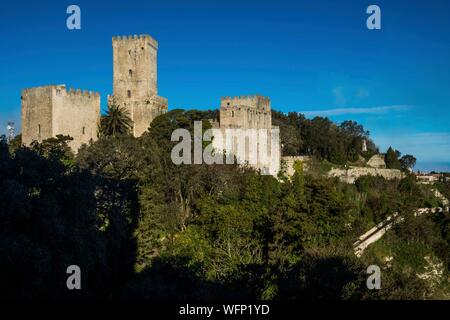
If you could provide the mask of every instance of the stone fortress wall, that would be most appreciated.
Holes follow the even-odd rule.
[[[352,184],[356,181],[359,177],[368,175],[375,176],[381,176],[388,180],[397,179],[401,179],[404,177],[404,173],[397,169],[374,168],[368,167],[350,167],[347,169],[340,169],[334,168],[328,172],[328,177],[338,177],[341,181]]]
[[[83,143],[87,143],[92,139],[94,142],[97,138],[97,128],[100,117],[100,95],[96,92],[76,90],[73,89],[67,90],[65,85],[51,85],[46,86],[24,89],[21,96],[22,104],[22,141],[24,145],[29,145],[34,141],[42,142],[43,140],[60,135],[69,135],[74,138],[69,144],[73,150],[78,150]]]
[[[333,168],[325,174],[329,177],[338,177],[343,182],[353,184],[359,177],[368,175],[375,176],[381,176],[388,180],[395,179],[401,179],[405,176],[404,173],[396,169],[387,169],[382,155],[375,155],[367,161],[367,167],[359,166],[350,166],[346,169],[337,168]],[[294,174],[294,165],[296,161],[302,162],[305,173],[309,170],[309,163],[311,160],[311,156],[288,156],[282,158],[285,173],[289,177]]]

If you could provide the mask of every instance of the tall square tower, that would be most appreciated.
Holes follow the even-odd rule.
[[[133,36],[113,37],[112,41],[113,49],[113,96],[108,97],[108,103],[125,107],[128,111],[133,122],[133,136],[141,136],[148,128],[152,120],[157,116],[167,111],[167,99],[157,96],[157,55],[158,45],[157,41],[148,35]]]

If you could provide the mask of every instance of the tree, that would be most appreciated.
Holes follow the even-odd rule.
[[[67,135],[58,135],[55,137],[49,138],[39,143],[34,140],[30,147],[40,155],[48,159],[59,162],[69,167],[73,165],[74,155],[68,143],[74,139]]]
[[[123,107],[116,105],[109,105],[106,115],[102,116],[100,121],[99,134],[101,136],[112,136],[125,135],[130,133],[133,124],[128,111]]]
[[[398,158],[402,154],[391,147],[389,147],[386,153],[385,158],[386,167],[390,169],[401,169],[401,164]]]
[[[366,131],[363,127],[363,126],[354,121],[348,120],[343,122],[339,126],[341,130],[342,130],[349,135],[353,137],[357,137],[368,138],[369,135],[369,131]]]
[[[10,153],[14,153],[17,150],[22,146],[22,136],[21,134],[17,134],[9,143],[9,149]]]
[[[416,162],[416,158],[414,156],[407,154],[408,155],[404,155],[400,160],[401,166],[403,170],[407,171],[411,169],[415,166]]]
[[[0,186],[2,190],[0,194],[0,280],[2,287],[0,298],[17,299],[32,298],[49,299],[62,298],[99,297],[105,296],[118,284],[117,277],[112,278],[112,272],[126,275],[126,270],[111,262],[113,258],[120,259],[117,252],[111,252],[111,244],[123,240],[113,236],[108,236],[110,230],[100,230],[98,225],[97,204],[95,197],[97,190],[93,176],[85,171],[63,165],[67,155],[66,137],[60,136],[48,140],[40,144],[34,144],[33,149],[22,147],[10,155],[7,144],[0,138]],[[67,290],[66,283],[67,276],[66,272],[68,265],[77,264],[82,270],[83,290]],[[131,252],[129,246],[125,252]]]

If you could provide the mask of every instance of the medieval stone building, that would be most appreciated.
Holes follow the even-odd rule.
[[[72,149],[76,151],[84,143],[97,139],[97,126],[100,115],[100,97],[99,93],[71,89],[67,91],[65,85],[51,85],[47,86],[37,87],[23,90],[21,95],[22,129],[22,144],[29,145],[34,141],[41,142],[46,139],[60,135],[70,135],[73,139],[69,144]]]
[[[213,128],[220,129],[222,139],[214,138],[213,145],[217,151],[232,155],[236,157],[238,162],[245,163],[260,170],[262,174],[276,175],[280,169],[280,165],[281,147],[279,137],[279,128],[272,125],[270,98],[256,95],[254,96],[222,97],[220,107],[220,116],[219,123],[213,122]]]
[[[157,85],[157,58],[158,42],[148,35],[133,36],[124,37],[113,37],[112,43],[113,47],[113,95],[108,97],[108,105],[114,104],[121,106],[128,110],[130,116],[133,122],[133,135],[137,137],[143,134],[148,128],[153,119],[159,115],[167,111],[168,103],[167,99],[158,96]]]

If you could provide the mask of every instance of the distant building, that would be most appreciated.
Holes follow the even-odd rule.
[[[362,148],[362,152],[367,152],[367,143],[365,139],[363,141]]]
[[[431,184],[444,180],[445,178],[443,174],[433,173],[420,173],[420,172],[416,174],[416,178],[418,182],[425,184]]]
[[[14,139],[15,135],[15,123],[12,121],[8,121],[7,126],[7,143],[9,144]]]

